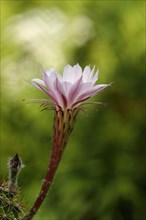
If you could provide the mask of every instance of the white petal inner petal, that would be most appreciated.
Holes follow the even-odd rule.
[[[82,73],[82,69],[78,63],[77,65],[75,65],[73,66],[74,72],[74,82],[75,82],[81,77]]]
[[[91,81],[93,84],[94,85],[98,79],[98,70],[94,75],[92,79],[91,80]]]
[[[89,66],[86,66],[83,72],[83,80],[84,82],[88,82],[90,74],[91,69],[90,68]]]
[[[68,65],[64,68],[63,75],[63,79],[64,81],[73,83],[74,81],[74,71],[72,66]]]

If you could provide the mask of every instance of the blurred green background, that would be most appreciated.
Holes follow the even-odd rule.
[[[22,188],[27,210],[31,207],[39,191],[42,182],[45,175],[51,148],[53,119],[54,115],[53,111],[46,111],[40,112],[40,106],[33,104],[28,105],[21,101],[25,98],[46,98],[46,96],[25,81],[41,76],[41,66],[48,69],[52,66],[61,73],[65,65],[69,63],[73,65],[78,63],[83,67],[90,64],[92,68],[95,64],[100,71],[99,83],[107,83],[114,82],[113,86],[91,99],[95,101],[104,101],[109,103],[108,107],[95,106],[87,110],[88,116],[80,113],[74,130],[69,141],[52,187],[45,201],[34,220],[144,220],[146,216],[146,199],[146,166],[145,161],[146,155],[144,134],[145,128],[145,113],[144,88],[146,83],[144,74],[145,68],[145,1],[44,1],[32,0],[28,1],[15,1],[1,0],[1,38],[2,42],[1,63],[1,170],[1,181],[8,178],[7,163],[8,158],[18,153],[26,166],[20,174],[19,184]]]

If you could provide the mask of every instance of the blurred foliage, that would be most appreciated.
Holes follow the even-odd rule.
[[[74,131],[70,139],[56,176],[53,186],[39,212],[34,219],[49,220],[144,220],[146,216],[145,206],[146,202],[145,196],[146,192],[145,139],[145,101],[144,97],[145,89],[145,1],[40,1],[36,0],[24,1],[15,1],[1,0],[1,26],[2,34],[1,71],[1,176],[1,180],[7,178],[7,171],[6,166],[8,158],[17,153],[21,156],[26,166],[20,176],[19,184],[22,188],[28,210],[38,194],[46,169],[50,152],[52,138],[53,112],[49,111],[40,112],[38,105],[27,105],[20,100],[27,98],[46,97],[25,81],[41,76],[41,65],[49,69],[51,65],[60,72],[67,63],[74,64],[78,63],[83,67],[89,64],[94,65],[100,69],[100,76],[99,83],[109,83],[114,80],[113,86],[92,99],[98,101],[107,101],[110,105],[106,108],[96,106],[91,109],[87,109],[88,117],[81,113],[78,118]]]

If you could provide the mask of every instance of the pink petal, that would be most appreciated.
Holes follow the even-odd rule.
[[[56,80],[56,88],[57,90],[59,95],[61,95],[57,98],[60,100],[61,106],[63,109],[67,107],[68,103],[68,101],[65,93],[65,89],[62,83],[57,79]]]
[[[93,91],[94,90],[96,94],[100,92],[107,87],[111,85],[109,84],[98,84],[100,85],[96,85],[93,87]]]
[[[30,81],[32,81],[37,83],[38,84],[42,84],[40,85],[46,86],[43,80],[37,79],[39,78],[35,78]]]
[[[68,100],[68,96],[72,85],[70,82],[63,81],[65,82],[60,82],[58,79],[58,83],[59,93],[60,91],[62,95],[63,94]]]
[[[73,103],[76,97],[80,90],[81,85],[83,84],[82,77],[82,75],[72,86],[69,92],[68,98],[69,104],[70,105]]]
[[[70,82],[74,82],[74,71],[72,66],[68,65],[64,68],[63,75],[63,80],[66,81]]]
[[[98,79],[98,70],[94,75],[92,79],[91,80],[91,81],[93,84],[94,85]]]
[[[61,96],[56,88],[55,83],[56,79],[55,74],[56,76],[56,72],[50,72],[50,77],[43,69],[42,75],[43,73],[43,79],[44,81],[37,79],[38,80],[34,79],[36,82],[37,83],[41,83],[41,84],[46,86],[49,89],[47,90],[45,89],[38,84],[35,85],[35,87],[36,87],[44,92],[48,95],[54,100],[57,105],[62,106],[63,104]]]
[[[82,75],[82,69],[79,64],[77,64],[73,66],[74,72],[74,82],[79,79]]]
[[[110,85],[108,84],[99,84],[101,85],[97,85],[85,92],[84,92],[79,96],[78,97],[76,101],[77,102],[81,102],[86,99],[90,98],[92,96],[96,95],[96,94],[101,92],[102,91],[107,87]]]
[[[89,80],[91,80],[94,74],[95,66],[94,66],[91,71],[89,75]]]
[[[53,96],[57,101],[60,106],[62,103],[61,101],[60,103],[61,97],[57,89],[56,88],[56,76],[55,78],[56,72],[51,71],[49,76],[44,70],[43,72],[43,78],[46,85],[49,90]]]
[[[90,73],[91,70],[89,66],[86,66],[83,72],[83,81],[86,82],[88,81]]]
[[[50,92],[46,89],[39,85],[37,82],[31,81],[32,85],[36,87],[38,89],[42,91],[53,99],[54,102],[57,103],[57,100],[56,99],[51,92]]]

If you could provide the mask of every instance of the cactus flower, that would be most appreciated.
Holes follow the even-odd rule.
[[[72,66],[68,65],[64,68],[63,75],[63,77],[52,68],[48,71],[43,70],[42,72],[42,76],[43,80],[36,78],[31,81],[34,86],[45,93],[51,98],[54,105],[58,108],[64,110],[68,109],[72,109],[72,110],[80,106],[82,102],[86,100],[100,92],[110,85],[111,84],[103,84],[95,85],[95,84],[98,79],[98,70],[95,74],[94,71],[95,68],[91,69],[87,65],[83,71],[79,64]]]
[[[55,111],[54,126],[54,132],[53,137],[52,150],[46,176],[43,183],[39,194],[34,204],[28,213],[24,216],[23,220],[31,220],[38,210],[45,198],[49,188],[52,183],[57,169],[59,164],[62,157],[63,152],[68,140],[74,126],[75,120],[78,113],[84,104],[84,101],[104,90],[104,89],[111,84],[103,84],[95,85],[98,78],[98,71],[94,74],[94,67],[92,70],[88,65],[82,72],[82,70],[79,64],[72,66],[68,65],[64,68],[63,77],[52,68],[48,71],[42,70],[42,80],[37,78],[31,80],[32,85],[43,92],[52,99],[43,99],[37,100],[38,104],[40,101],[44,106],[51,105]]]

